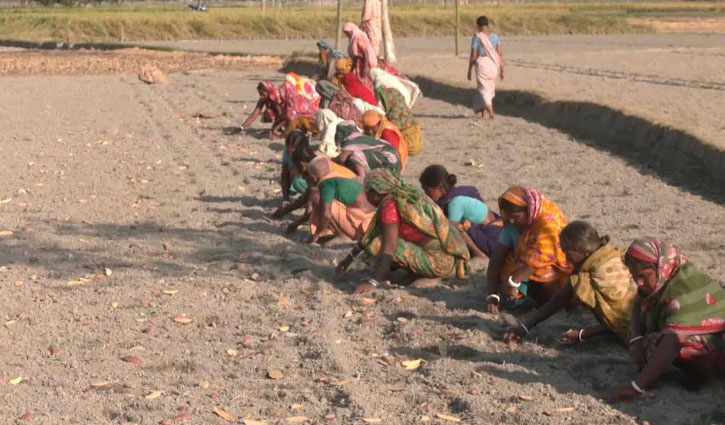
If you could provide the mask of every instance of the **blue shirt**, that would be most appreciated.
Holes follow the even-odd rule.
[[[499,239],[500,244],[509,248],[514,248],[516,245],[520,235],[520,233],[517,227],[510,224],[506,224],[500,232]]]
[[[464,220],[468,220],[473,225],[483,223],[488,213],[488,208],[486,204],[477,199],[466,196],[455,196],[450,202],[447,208],[448,216],[448,220],[461,223]]]
[[[486,55],[485,50],[477,34],[474,34],[472,41],[471,48],[477,50],[479,56],[483,56]],[[493,46],[494,50],[497,50],[499,45],[500,45],[501,41],[500,37],[495,33],[491,33],[489,36],[489,40]]]

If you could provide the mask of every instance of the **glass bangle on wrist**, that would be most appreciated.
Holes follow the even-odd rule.
[[[486,301],[489,302],[492,300],[490,299],[495,299],[495,300],[497,304],[500,303],[500,296],[496,294],[491,294],[487,296]]]
[[[584,341],[583,337],[583,333],[585,329],[582,328],[579,332],[578,336],[579,342],[583,342]]]
[[[529,330],[527,326],[523,323],[519,323],[519,327],[523,329],[526,336],[529,332]]]
[[[508,278],[508,285],[514,288],[518,288],[517,289],[521,286],[521,283],[519,281],[518,283],[514,281],[513,280],[513,275]]]
[[[637,384],[635,380],[632,380],[631,382],[631,386],[637,393],[641,395],[645,393],[645,390],[644,390]]]
[[[376,288],[378,288],[380,287],[380,283],[375,279],[374,278],[370,278],[367,282]]]
[[[633,338],[629,340],[628,345],[632,345],[635,342],[644,339],[644,336],[640,336],[642,335],[634,337]]]

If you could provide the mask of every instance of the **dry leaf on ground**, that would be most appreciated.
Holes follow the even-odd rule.
[[[267,373],[268,377],[271,379],[277,380],[282,379],[284,375],[283,374],[280,370],[273,369],[269,369]]]
[[[363,422],[370,423],[382,423],[382,419],[380,418],[373,417],[370,417],[366,418],[362,418]]]
[[[192,322],[194,320],[183,315],[181,316],[177,316],[173,317],[173,321],[177,323],[184,324],[188,324]]]
[[[243,421],[244,425],[267,425],[267,422],[265,421],[259,421],[251,419],[243,419]]]
[[[309,419],[305,416],[295,416],[291,417],[288,417],[286,420],[287,423],[302,423],[307,421]]]
[[[458,423],[462,422],[463,421],[459,418],[449,415],[438,413],[436,413],[436,417],[443,420],[451,422]]]
[[[410,360],[401,362],[402,365],[408,370],[415,370],[419,368],[421,364],[422,359],[416,359],[414,360]]]
[[[22,377],[19,377],[12,379],[8,382],[12,385],[17,385],[21,383],[23,379]]]
[[[132,363],[139,366],[143,364],[142,360],[140,358],[133,356],[125,356],[121,358],[124,362],[127,362]]]
[[[145,396],[145,398],[149,400],[153,400],[160,397],[163,393],[162,391],[156,390],[158,391],[154,391]]]
[[[212,407],[213,412],[223,419],[227,421],[232,422],[236,421],[236,417],[230,413],[216,406]]]

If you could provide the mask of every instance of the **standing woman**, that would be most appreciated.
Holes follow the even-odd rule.
[[[484,118],[487,111],[491,119],[495,118],[492,101],[495,95],[496,78],[499,74],[503,80],[504,76],[503,63],[503,57],[500,38],[497,34],[490,31],[488,18],[484,16],[480,16],[476,22],[480,31],[473,36],[467,77],[469,81],[472,79],[472,70],[475,66],[477,88],[479,93],[474,98],[474,110],[476,113],[480,112]]]
[[[344,24],[343,32],[349,37],[348,54],[353,61],[353,72],[359,77],[365,79],[369,77],[370,71],[378,66],[377,58],[377,54],[367,34],[361,30],[358,26],[351,22]]]

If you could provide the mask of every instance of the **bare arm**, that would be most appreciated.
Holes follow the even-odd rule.
[[[324,231],[329,227],[330,223],[330,219],[332,215],[332,204],[323,202],[321,198],[319,201],[318,212],[319,216],[318,219],[318,225],[314,235],[313,234],[309,242],[310,244],[317,243],[317,242]]]
[[[482,258],[489,258],[486,254],[482,252],[474,242],[469,235],[467,231],[462,224],[458,222],[450,221],[451,224],[459,230],[462,236],[466,243],[470,253],[474,256]]]
[[[504,61],[502,49],[502,45],[500,42],[497,47],[497,52],[500,59],[500,67],[499,72],[500,70],[500,76],[503,81],[504,77]]]
[[[384,281],[388,273],[393,262],[395,253],[397,249],[398,239],[398,223],[390,223],[383,226],[382,233],[382,247],[377,259],[377,265],[372,278],[379,283]],[[363,294],[375,290],[376,286],[369,282],[363,282],[356,287],[355,294]]]
[[[261,114],[265,101],[264,99],[259,99],[254,109],[247,118],[242,125],[243,128],[246,128],[254,123]]]
[[[478,54],[477,49],[471,49],[469,59],[469,63],[467,75],[468,80],[472,80],[472,70],[478,58]]]

